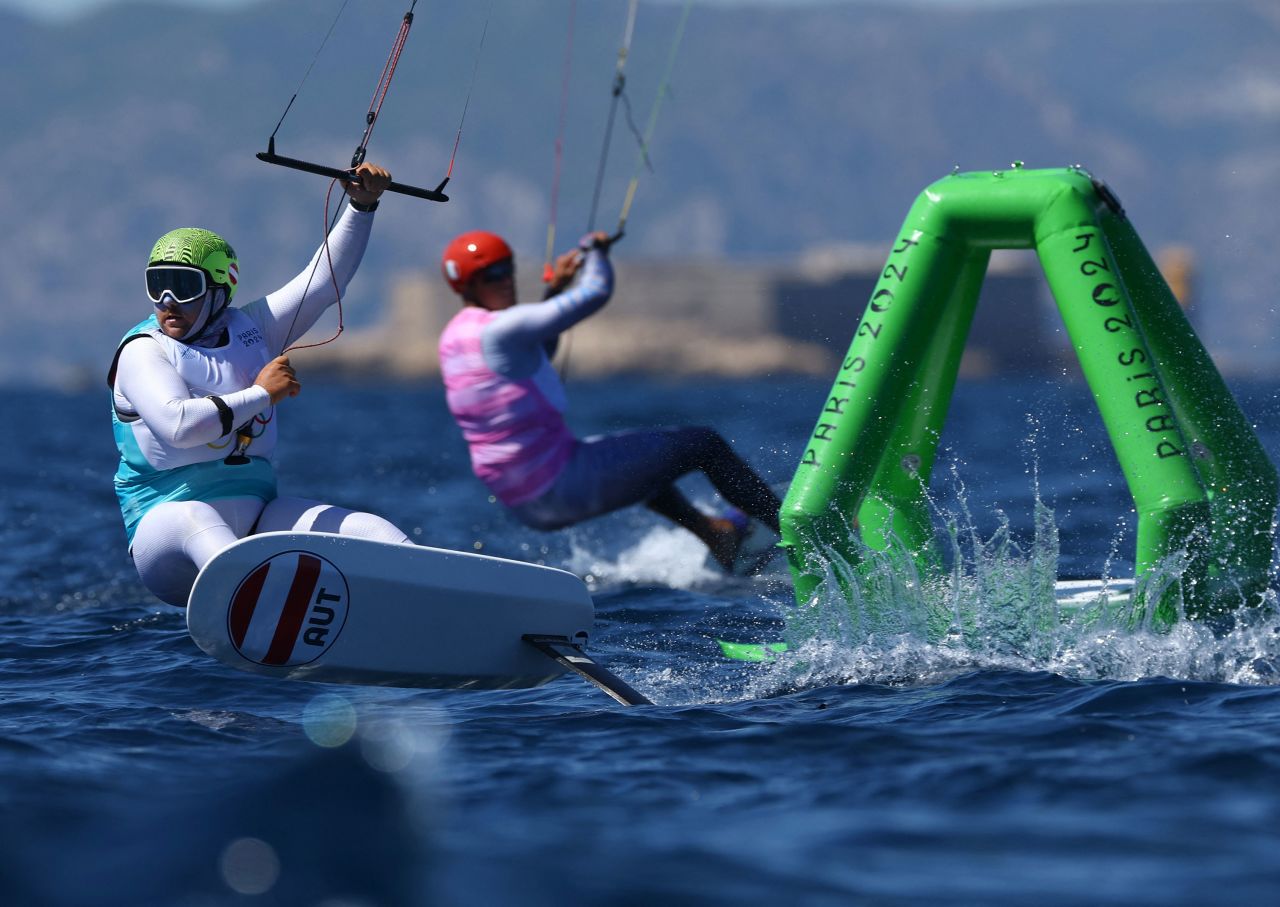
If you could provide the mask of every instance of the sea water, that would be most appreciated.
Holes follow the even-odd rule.
[[[1207,904],[1280,902],[1280,650],[1275,619],[1264,613],[1217,632],[1186,624],[1163,636],[1103,626],[1066,634],[1024,616],[1050,607],[1054,577],[1131,575],[1134,540],[1133,506],[1086,388],[1069,380],[960,384],[931,490],[941,542],[955,542],[943,581],[892,573],[856,607],[830,595],[802,622],[780,563],[751,579],[722,575],[690,537],[637,507],[555,535],[530,532],[514,522],[472,477],[437,385],[306,386],[280,407],[282,491],[380,511],[422,543],[560,566],[587,578],[598,610],[590,651],[657,705],[626,709],[571,676],[534,690],[477,693],[365,688],[277,681],[234,671],[195,649],[180,612],[150,598],[130,567],[110,482],[115,465],[105,392],[11,391],[6,407],[10,451],[0,517],[0,903],[22,905],[746,904]],[[661,424],[712,424],[779,489],[785,489],[826,392],[826,382],[793,379],[671,384],[639,380],[570,383],[574,427],[582,433]],[[1238,385],[1235,390],[1273,460],[1280,451],[1280,402],[1270,386]],[[792,636],[788,656],[762,665],[723,660],[715,640],[771,641]],[[964,601],[968,631],[932,637],[925,605]],[[710,487],[698,479],[685,484],[700,505],[718,506]]]

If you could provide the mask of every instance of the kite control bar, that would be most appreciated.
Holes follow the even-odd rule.
[[[257,154],[258,159],[265,162],[348,182],[357,182],[358,178],[352,169],[344,170],[275,154],[274,139],[270,139],[268,150]],[[429,190],[392,181],[386,190],[436,202],[446,202],[450,199],[442,191],[449,180],[447,176],[434,190]]]

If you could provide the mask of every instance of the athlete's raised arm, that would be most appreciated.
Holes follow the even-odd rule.
[[[271,350],[278,354],[303,336],[346,289],[364,255],[379,197],[392,180],[389,171],[367,162],[356,168],[362,179],[362,184],[345,184],[349,199],[333,229],[302,271],[281,288],[243,307],[243,311],[261,327]]]
[[[482,346],[486,362],[498,373],[510,376],[523,376],[536,370],[541,360],[539,353],[562,333],[601,309],[611,297],[613,288],[613,271],[605,250],[592,246],[582,253],[583,259],[575,281],[566,289],[543,302],[520,305],[501,310],[486,327],[482,336]]]

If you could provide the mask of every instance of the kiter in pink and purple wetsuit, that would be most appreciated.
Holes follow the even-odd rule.
[[[562,528],[639,502],[697,535],[723,567],[732,567],[745,531],[744,521],[709,515],[694,507],[675,486],[676,478],[700,469],[731,505],[777,532],[780,500],[714,430],[702,426],[624,431],[577,440],[565,422],[566,399],[563,386],[551,363],[560,334],[601,309],[613,293],[613,274],[604,233],[585,237],[579,248],[556,260],[550,297],[542,302],[516,306],[513,253],[505,241],[491,232],[475,231],[458,236],[445,249],[442,265],[445,278],[464,301],[463,309],[449,322],[438,343],[447,404],[468,443],[474,473],[525,524],[544,531]]]

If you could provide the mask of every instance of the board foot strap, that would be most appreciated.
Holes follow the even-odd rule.
[[[579,645],[564,636],[524,634],[522,639],[591,683],[620,703],[626,705],[653,705],[651,701],[586,654]]]

